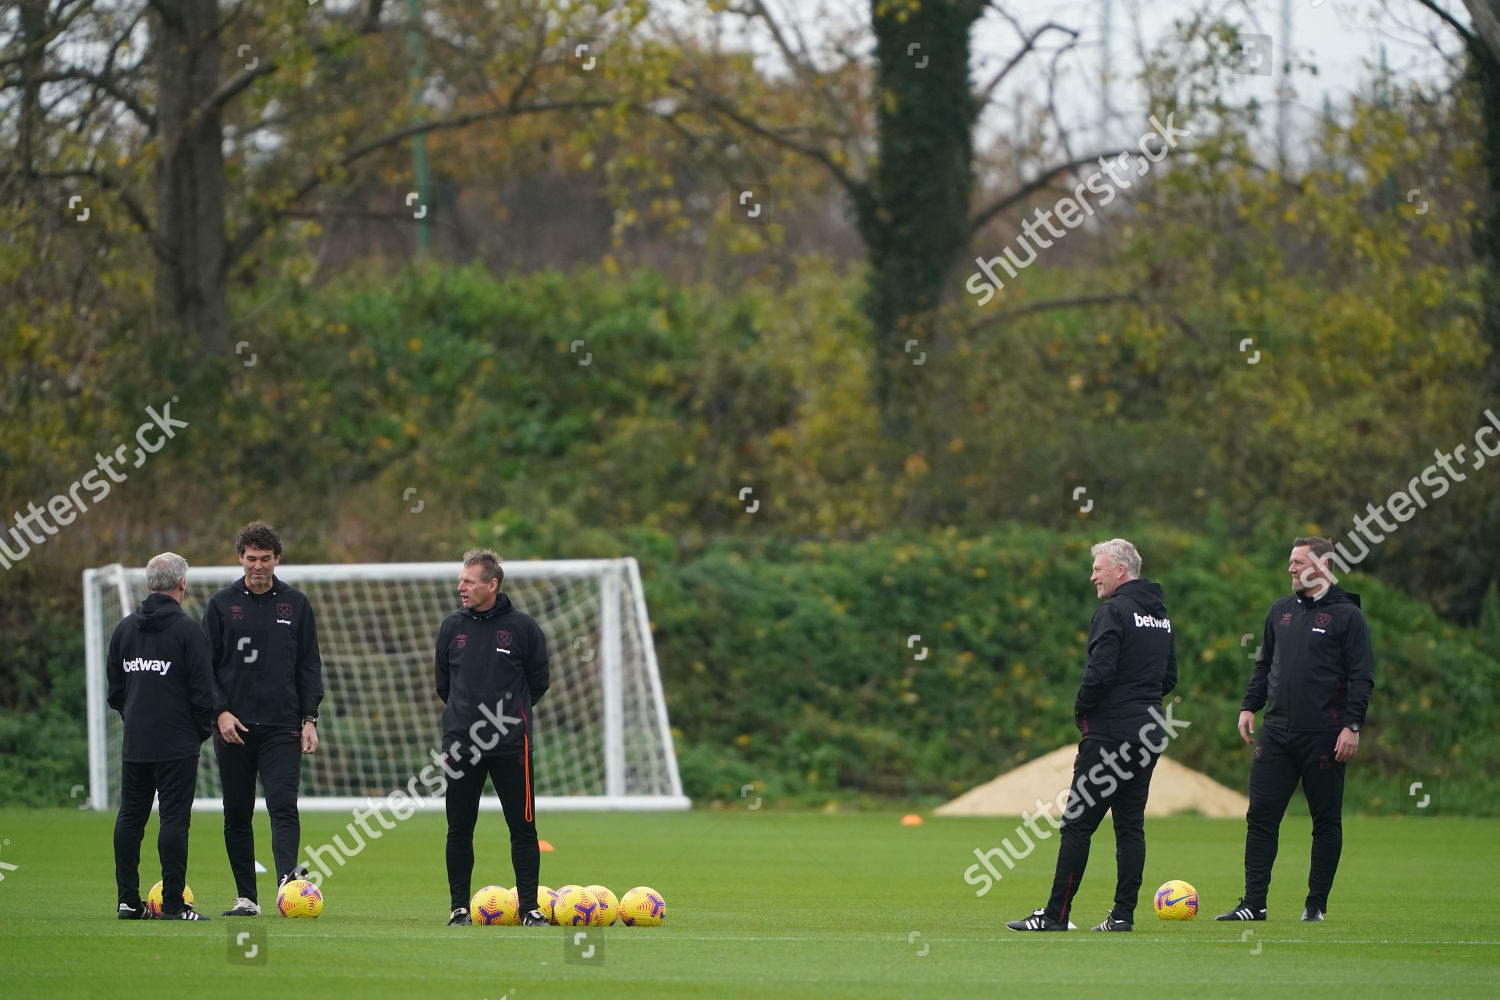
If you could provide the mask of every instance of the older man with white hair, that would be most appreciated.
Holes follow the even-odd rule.
[[[148,595],[113,631],[107,655],[108,704],[123,715],[121,802],[114,834],[119,919],[141,919],[150,915],[140,897],[138,875],[140,848],[154,798],[159,798],[160,826],[158,842],[163,888],[160,916],[166,919],[209,920],[184,902],[190,821],[201,744],[212,734],[214,701],[209,642],[201,624],[182,611],[188,565],[184,558],[168,551],[152,558],[146,568]]]
[[[1172,626],[1159,584],[1140,578],[1141,557],[1133,544],[1118,537],[1093,546],[1092,582],[1102,603],[1094,613],[1089,631],[1086,666],[1073,711],[1082,736],[1075,762],[1068,804],[1063,812],[1053,889],[1045,907],[1006,925],[1016,931],[1068,931],[1069,917],[1088,859],[1091,838],[1107,810],[1113,815],[1116,844],[1117,879],[1112,909],[1095,931],[1132,931],[1145,858],[1144,813],[1155,765],[1171,734],[1161,712],[1162,698],[1177,685],[1177,664]]]

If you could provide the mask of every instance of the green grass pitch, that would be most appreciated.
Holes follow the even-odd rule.
[[[1206,998],[1500,996],[1500,821],[1442,817],[1346,819],[1344,856],[1326,924],[1300,923],[1310,834],[1306,814],[1287,817],[1266,924],[1215,923],[1211,916],[1234,905],[1240,889],[1243,822],[1182,817],[1148,821],[1148,860],[1135,933],[1016,934],[1002,925],[1043,902],[1055,859],[1056,837],[1043,842],[981,899],[962,877],[976,850],[997,846],[1016,821],[930,818],[921,827],[902,827],[896,814],[745,811],[672,814],[541,814],[538,829],[557,849],[542,856],[544,884],[602,883],[617,891],[649,883],[668,900],[668,922],[662,929],[608,927],[590,963],[570,960],[564,928],[448,927],[442,815],[421,812],[388,831],[325,880],[326,911],[319,920],[287,920],[274,915],[272,878],[262,875],[260,897],[270,916],[195,924],[116,920],[111,855],[112,813],[0,810],[0,998],[252,996],[505,998],[578,997],[928,997],[997,996],[1061,988],[1090,998],[1156,997],[1183,993]],[[200,910],[217,917],[233,895],[217,814],[194,816],[189,876]],[[1076,922],[1085,929],[1105,916],[1113,886],[1113,843],[1107,821],[1094,840],[1091,866],[1077,902]],[[488,812],[479,817],[475,886],[513,883],[503,818]],[[1204,909],[1193,923],[1162,923],[1150,911],[1151,891],[1168,878],[1184,878],[1199,888]],[[351,821],[349,814],[303,813],[303,843],[322,844]],[[143,890],[157,879],[154,818],[143,850]],[[230,938],[253,929],[264,936],[252,964]],[[269,861],[269,829],[259,813],[256,850]]]

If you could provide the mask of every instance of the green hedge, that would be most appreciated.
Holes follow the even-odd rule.
[[[87,791],[72,795],[78,785],[87,785],[86,712],[82,610],[76,597],[48,593],[33,586],[36,575],[23,565],[17,572],[19,586],[0,596],[0,618],[7,622],[6,639],[15,663],[25,666],[8,677],[7,708],[0,709],[0,807],[83,803]]]
[[[927,535],[887,535],[857,543],[720,542],[681,564],[648,566],[647,588],[672,722],[678,734],[684,783],[695,799],[736,800],[747,783],[764,797],[805,804],[831,799],[940,801],[1077,738],[1071,715],[1095,596],[1089,583],[1089,545],[1100,536],[1010,526],[976,538],[945,530]],[[1349,771],[1350,803],[1377,813],[1402,808],[1396,792],[1405,776],[1443,780],[1445,810],[1495,813],[1495,771],[1500,758],[1499,663],[1479,649],[1480,634],[1448,626],[1427,609],[1371,579],[1354,576],[1345,585],[1361,594],[1376,643],[1377,684],[1359,765]],[[1211,538],[1149,529],[1131,535],[1143,551],[1146,575],[1165,586],[1181,663],[1176,716],[1194,723],[1168,753],[1236,789],[1244,786],[1248,759],[1234,722],[1266,610],[1285,590],[1284,550],[1268,549],[1259,561],[1229,553]]]
[[[695,795],[734,798],[747,782],[803,802],[841,796],[943,798],[1065,741],[1092,598],[1070,483],[1089,482],[1100,500],[1087,527],[1123,509],[1139,522],[1204,528],[1201,537],[1159,528],[1141,532],[1148,574],[1163,576],[1184,647],[1183,695],[1195,721],[1180,750],[1186,762],[1237,785],[1244,771],[1231,722],[1248,663],[1238,637],[1258,631],[1292,534],[1339,529],[1339,518],[1425,464],[1434,442],[1460,442],[1471,430],[1466,340],[1433,340],[1432,375],[1449,403],[1408,407],[1381,438],[1394,449],[1374,475],[1358,441],[1339,444],[1340,461],[1304,449],[1323,426],[1274,414],[1274,444],[1242,462],[1240,399],[1250,385],[1268,402],[1307,396],[1300,356],[1254,377],[1204,370],[1163,331],[1100,330],[1098,317],[1068,312],[1023,318],[999,335],[964,334],[913,371],[933,399],[964,401],[941,448],[907,455],[893,478],[869,387],[873,353],[855,302],[859,277],[807,260],[780,289],[725,295],[644,272],[617,279],[589,270],[499,279],[476,267],[425,266],[396,274],[351,273],[320,289],[289,286],[253,314],[256,368],[167,343],[101,363],[78,399],[57,388],[7,427],[3,456],[47,454],[47,463],[0,461],[4,511],[53,494],[169,395],[192,427],[87,516],[0,579],[7,644],[0,666],[0,801],[64,802],[84,771],[78,569],[119,560],[140,562],[167,541],[196,565],[226,562],[233,530],[253,516],[279,525],[297,562],[433,559],[486,541],[512,559],[636,553],[647,570],[684,770]],[[1453,800],[1496,809],[1487,765],[1496,755],[1495,657],[1500,655],[1500,600],[1492,595],[1478,631],[1458,629],[1395,590],[1361,578],[1382,655],[1373,754],[1364,755],[1355,782],[1433,771],[1454,781]],[[1479,602],[1500,509],[1478,477],[1396,536],[1363,567],[1456,617]],[[1307,492],[1280,455],[1296,453],[1322,471],[1321,511],[1287,507]],[[943,495],[928,517],[960,528],[903,534],[911,498]],[[1348,406],[1375,412],[1400,389],[1378,380],[1343,392]],[[749,481],[770,492],[759,515],[741,517],[734,493]],[[904,644],[915,633],[930,654],[917,662]],[[408,514],[412,485],[427,504],[423,517]],[[1184,386],[1197,386],[1191,414],[1178,401]],[[1238,490],[1229,465],[1258,485]]]
[[[684,785],[695,801],[741,801],[741,791],[786,804],[939,802],[1076,738],[1071,712],[1095,598],[1089,583],[1089,545],[1101,535],[1013,526],[970,538],[953,531],[885,535],[855,543],[793,542],[774,537],[723,540],[689,553],[664,534],[637,528],[598,546],[640,557]],[[1495,778],[1500,759],[1500,664],[1479,647],[1495,644],[1500,599],[1491,593],[1483,631],[1456,628],[1376,580],[1351,576],[1346,585],[1361,593],[1377,649],[1376,689],[1359,764],[1349,770],[1349,803],[1379,813],[1404,807],[1399,790],[1412,780],[1440,781],[1444,811],[1493,815],[1500,807]],[[1232,553],[1210,536],[1148,529],[1130,533],[1143,552],[1146,575],[1165,586],[1181,663],[1176,716],[1193,723],[1168,753],[1234,788],[1243,787],[1248,760],[1234,725],[1254,646],[1265,610],[1284,591],[1283,550],[1267,546],[1259,560]],[[20,693],[21,709],[0,714],[0,804],[66,804],[74,785],[86,781],[81,635],[74,606],[37,599],[26,608],[48,648],[22,652],[46,669]]]

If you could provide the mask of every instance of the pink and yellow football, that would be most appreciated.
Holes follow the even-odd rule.
[[[471,900],[470,909],[471,918],[475,924],[513,926],[519,923],[518,915],[517,898],[515,890],[493,885],[482,888],[475,893]]]
[[[599,905],[591,921],[593,925],[606,926],[613,925],[619,918],[619,901],[613,892],[603,885],[590,885],[586,887],[595,896]]]
[[[151,918],[160,919],[162,915],[163,895],[163,883],[159,880],[150,890],[144,902]],[[185,904],[192,906],[195,898],[190,887],[184,884],[183,895]]]
[[[317,918],[323,910],[323,898],[319,889],[307,880],[295,879],[286,882],[279,890],[277,896],[277,910],[283,917],[294,918]]]
[[[652,888],[644,886],[638,886],[627,891],[619,900],[620,920],[628,926],[659,926],[664,922],[666,915],[666,905],[663,897]]]
[[[1199,905],[1199,897],[1197,891],[1187,882],[1180,880],[1172,880],[1163,884],[1156,892],[1154,903],[1157,914],[1162,920],[1191,920],[1196,916]]]
[[[592,923],[599,906],[598,900],[588,888],[580,886],[572,886],[560,891],[560,895],[554,909],[556,923],[561,926],[586,925]]]
[[[557,891],[544,885],[539,885],[537,891],[537,898],[538,908],[544,917],[551,923],[555,924],[554,907],[559,895]]]

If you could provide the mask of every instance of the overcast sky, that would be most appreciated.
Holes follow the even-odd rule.
[[[1075,48],[1060,60],[1059,112],[1073,136],[1075,149],[1133,141],[1146,130],[1144,102],[1136,82],[1142,46],[1150,50],[1171,35],[1173,23],[1204,7],[1252,32],[1270,36],[1271,50],[1265,69],[1280,66],[1290,46],[1295,68],[1287,80],[1296,96],[1288,105],[1289,148],[1299,148],[1297,136],[1315,125],[1326,95],[1337,106],[1352,94],[1369,90],[1374,70],[1383,58],[1397,80],[1436,80],[1445,74],[1445,52],[1452,56],[1461,49],[1451,30],[1413,0],[1154,0],[1003,0],[1004,6],[1029,32],[1052,20],[1080,32]],[[764,0],[784,25],[795,25],[814,46],[853,33],[866,56],[874,43],[868,31],[869,0]],[[1031,105],[1031,117],[1046,98],[1046,66],[1051,53],[1039,53],[1013,75],[983,119],[977,140],[981,148],[1014,132],[1018,99]],[[974,81],[981,85],[1018,50],[1016,32],[992,11],[976,27],[972,48]],[[1279,80],[1277,73],[1231,76],[1229,97],[1257,97],[1267,108],[1267,129],[1274,130]],[[1111,90],[1112,126],[1101,127],[1104,94],[1101,80],[1107,44],[1115,86]],[[768,57],[764,67],[775,73],[774,47],[764,34],[750,37],[752,48]],[[746,38],[727,26],[743,23],[733,17],[719,19],[727,43]],[[1443,0],[1461,22],[1469,22],[1461,0]],[[1047,36],[1053,50],[1064,36],[1054,33]],[[827,64],[839,60],[825,53]]]
[[[1460,49],[1451,31],[1414,0],[1228,0],[1213,8],[1245,30],[1271,36],[1271,56],[1264,68],[1279,67],[1290,47],[1294,65],[1311,63],[1318,72],[1295,68],[1288,81],[1297,95],[1288,114],[1293,131],[1322,108],[1325,93],[1336,103],[1369,86],[1373,68],[1384,59],[1394,78],[1434,80],[1445,72],[1444,57],[1429,38],[1433,36],[1450,56]],[[1067,99],[1083,120],[1096,121],[1102,108],[1101,69],[1108,43],[1113,75],[1123,82],[1115,89],[1114,110],[1120,113],[1140,104],[1138,89],[1127,82],[1139,66],[1140,37],[1148,46],[1170,35],[1173,23],[1204,5],[1202,0],[1008,0],[1028,28],[1055,21],[1080,30],[1077,57],[1070,57]],[[999,57],[1014,49],[1014,32],[990,14],[975,37],[975,49],[981,59]],[[1275,72],[1264,75],[1239,75],[1231,78],[1231,95],[1258,97],[1267,106],[1276,103],[1278,82]],[[1456,18],[1468,24],[1461,0],[1446,0]],[[1111,28],[1106,39],[1104,16],[1108,8]],[[1290,14],[1290,32],[1282,20]]]

